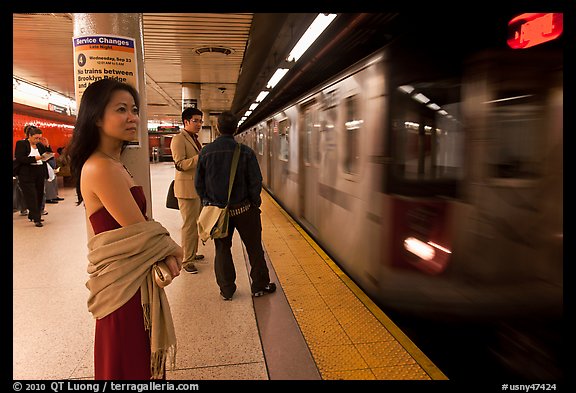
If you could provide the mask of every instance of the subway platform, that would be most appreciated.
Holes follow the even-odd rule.
[[[213,270],[214,247],[212,241],[199,246],[199,253],[206,255],[198,264],[199,274],[182,273],[166,290],[173,316],[177,338],[176,368],[167,372],[167,380],[442,380],[447,378],[331,260],[267,193],[263,191],[262,218],[264,246],[272,280],[278,284],[278,290],[273,294],[257,298],[251,297],[246,252],[236,232],[233,241],[233,253],[237,274],[237,290],[232,301],[223,301],[220,297]],[[82,205],[76,206],[75,189],[60,186],[59,195],[66,200],[46,205],[45,227],[39,228],[15,211],[13,216],[13,380],[93,380],[93,359],[94,321],[87,309],[87,248],[86,221]],[[170,161],[150,164],[152,218],[166,227],[176,241],[180,242],[181,213],[164,207],[167,188],[174,175],[174,165]]]

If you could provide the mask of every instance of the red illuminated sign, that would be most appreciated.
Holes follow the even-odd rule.
[[[513,18],[508,24],[508,37],[507,42],[510,47],[514,49],[525,49],[558,38],[561,34],[563,30],[563,13],[525,13]]]
[[[67,108],[62,106],[57,105],[50,103],[48,105],[48,110],[63,114],[68,114]]]
[[[157,129],[158,132],[168,132],[170,133],[179,132],[179,126],[175,125],[177,126],[158,126]]]

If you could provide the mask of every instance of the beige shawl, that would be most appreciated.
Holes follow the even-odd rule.
[[[151,220],[96,234],[88,242],[88,272],[90,277],[86,284],[90,292],[87,309],[98,319],[105,317],[123,305],[140,289],[146,330],[149,331],[151,348],[151,373],[153,379],[160,379],[164,377],[166,361],[169,353],[172,359],[172,369],[175,365],[176,345],[176,337],[169,304],[164,290],[155,284],[151,267],[156,262],[175,253],[178,246],[172,239],[168,231],[158,222]]]

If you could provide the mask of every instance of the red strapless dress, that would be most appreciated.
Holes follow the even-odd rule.
[[[151,379],[150,364],[150,344],[148,332],[144,329],[144,320],[139,289],[134,296],[124,305],[104,318],[96,319],[94,353],[94,371],[96,380],[147,380]],[[89,217],[95,234],[122,227],[103,206]],[[133,186],[130,190],[142,213],[146,218],[146,199],[142,186]]]

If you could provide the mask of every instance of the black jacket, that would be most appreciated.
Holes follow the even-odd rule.
[[[221,135],[212,142],[204,146],[199,155],[195,180],[195,188],[204,205],[216,205],[220,207],[226,206],[228,194],[228,183],[234,150],[237,143],[233,136]],[[232,190],[229,205],[232,207],[241,205],[249,201],[251,205],[259,207],[261,203],[262,177],[259,165],[254,151],[248,146],[241,144],[240,155]]]
[[[13,166],[13,171],[15,175],[21,172],[23,166],[27,165],[28,166],[37,160],[33,157],[29,156],[31,149],[31,145],[28,139],[25,139],[16,141],[15,152],[15,158]],[[51,148],[45,146],[41,143],[37,143],[36,145],[40,155],[46,152],[52,152]],[[43,162],[42,168],[43,168],[44,176],[47,180],[48,176],[48,170],[45,162]]]

